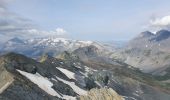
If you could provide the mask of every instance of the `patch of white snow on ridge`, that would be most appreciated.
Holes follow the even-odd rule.
[[[80,65],[82,64],[79,63],[75,64],[77,63],[73,63],[75,67],[81,69]]]
[[[75,77],[75,73],[72,72],[66,69],[57,67],[56,68],[66,75],[69,79],[77,79]]]
[[[76,97],[65,95],[63,95],[62,99],[71,100],[76,100]]]
[[[93,43],[92,41],[78,41],[81,43],[89,45]]]
[[[26,77],[34,83],[38,85],[40,88],[49,94],[53,96],[62,97],[52,88],[53,84],[54,83],[52,83],[46,78],[42,76],[38,73],[34,74],[29,73],[19,70],[17,70],[19,73]]]
[[[77,94],[82,95],[86,95],[87,93],[88,92],[84,90],[77,86],[76,86],[74,82],[70,82],[62,79],[56,76],[56,78],[60,81],[61,81],[66,84],[70,86]]]
[[[66,46],[69,42],[69,40],[64,38],[56,38],[52,40],[54,41],[52,42],[61,42],[65,44]]]

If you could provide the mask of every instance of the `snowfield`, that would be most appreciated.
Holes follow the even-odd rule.
[[[61,95],[60,95],[52,88],[53,84],[52,82],[51,82],[46,78],[42,76],[38,73],[34,74],[29,73],[19,70],[17,70],[19,73],[26,77],[34,83],[36,84],[43,90],[49,94],[53,96],[61,97]]]
[[[68,100],[76,100],[76,97],[65,95],[64,95],[60,93],[61,94],[57,93],[53,88],[52,89],[53,83],[49,81],[46,77],[41,76],[39,73],[33,74],[29,73],[19,70],[17,70],[19,73],[26,77],[31,81],[36,84],[43,90],[49,94],[53,96],[56,96],[63,99]],[[75,86],[72,86],[77,88],[74,89],[76,89],[78,88]],[[58,80],[52,79],[53,80],[57,81]],[[81,90],[79,89],[78,89],[79,91]]]

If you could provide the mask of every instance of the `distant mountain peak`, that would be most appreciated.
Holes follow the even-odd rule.
[[[157,30],[156,34],[160,34],[170,32],[170,31],[163,29],[158,31]]]
[[[156,35],[161,36],[169,36],[170,35],[170,31],[166,30],[159,30],[161,31],[157,31],[156,34]]]
[[[140,33],[140,37],[149,37],[155,35],[151,32],[149,31],[145,31]]]
[[[170,31],[166,30],[159,30],[161,31],[157,31],[154,38],[151,39],[151,41],[157,41],[157,42],[168,39],[170,36]]]
[[[64,51],[73,51],[81,47],[84,47],[93,45],[99,49],[105,51],[106,53],[106,49],[108,52],[112,51],[112,47],[106,46],[100,43],[93,41],[89,41],[75,40],[64,38],[49,37],[45,38],[36,38],[23,40],[18,38],[14,38],[8,41],[4,44],[2,50],[0,51],[7,52],[16,52],[27,55],[27,56],[36,58],[43,54],[47,54],[51,56],[55,57]]]
[[[91,45],[89,46],[84,47],[80,48],[79,48],[73,52],[78,53],[78,52],[85,53],[87,55],[94,55],[95,54],[96,55],[97,54],[99,50],[96,46]]]
[[[138,39],[143,39],[141,40],[146,39],[148,39],[150,42],[153,41],[157,42],[168,39],[170,36],[170,31],[164,29],[160,30],[155,33],[149,32],[151,31],[146,31],[142,32],[135,38],[133,39],[138,41]],[[132,41],[133,43],[133,40]]]
[[[23,43],[25,42],[21,39],[17,37],[15,37],[9,40],[11,42],[19,43]]]

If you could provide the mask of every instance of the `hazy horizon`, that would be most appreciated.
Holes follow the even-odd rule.
[[[138,34],[143,31],[147,31],[148,30],[153,32],[162,29],[169,29],[170,23],[170,16],[169,5],[170,1],[166,0],[144,0],[140,1],[132,0],[125,1],[121,0],[118,1],[114,0],[110,0],[106,1],[102,0],[82,0],[84,1],[73,0],[67,1],[69,0],[0,0],[0,35],[2,38],[0,42],[2,42],[14,37],[26,38],[45,37],[53,37],[51,36],[60,37],[64,37],[76,39],[81,40],[109,41],[116,40],[130,40]]]

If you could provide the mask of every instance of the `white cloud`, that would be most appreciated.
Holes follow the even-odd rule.
[[[170,27],[170,15],[167,15],[169,16],[165,16],[160,18],[151,19],[150,22],[150,27],[153,29],[157,30],[164,29],[168,29],[169,31]]]
[[[3,35],[10,38],[11,37],[21,35],[19,34],[23,35],[24,33],[21,32],[25,30],[31,29],[35,26],[34,25],[31,20],[30,20],[23,18],[22,17],[17,15],[17,14],[10,11],[9,10],[8,8],[7,10],[7,5],[14,0],[0,0],[0,35]],[[2,41],[1,39],[0,43]]]
[[[55,33],[60,34],[58,35],[62,35],[66,33],[66,31],[65,30],[61,28],[57,28],[55,31]]]
[[[59,36],[57,37],[65,36],[67,32],[62,28],[57,28],[53,31],[44,31],[36,29],[33,29],[23,30],[23,33],[28,33],[26,34],[32,36],[37,37],[47,37],[56,36],[54,37]]]
[[[8,10],[7,5],[11,2],[15,0],[0,0],[0,36],[6,37],[5,38],[3,41],[1,38],[0,43],[0,44],[5,42],[4,41],[9,39],[10,38],[16,37],[25,38],[48,37],[56,36],[61,37],[66,37],[64,36],[67,32],[62,28],[56,28],[55,30],[49,31],[40,30],[37,28],[38,26],[34,24],[35,23],[30,20],[25,18],[24,18],[13,12],[9,11],[9,8]]]

